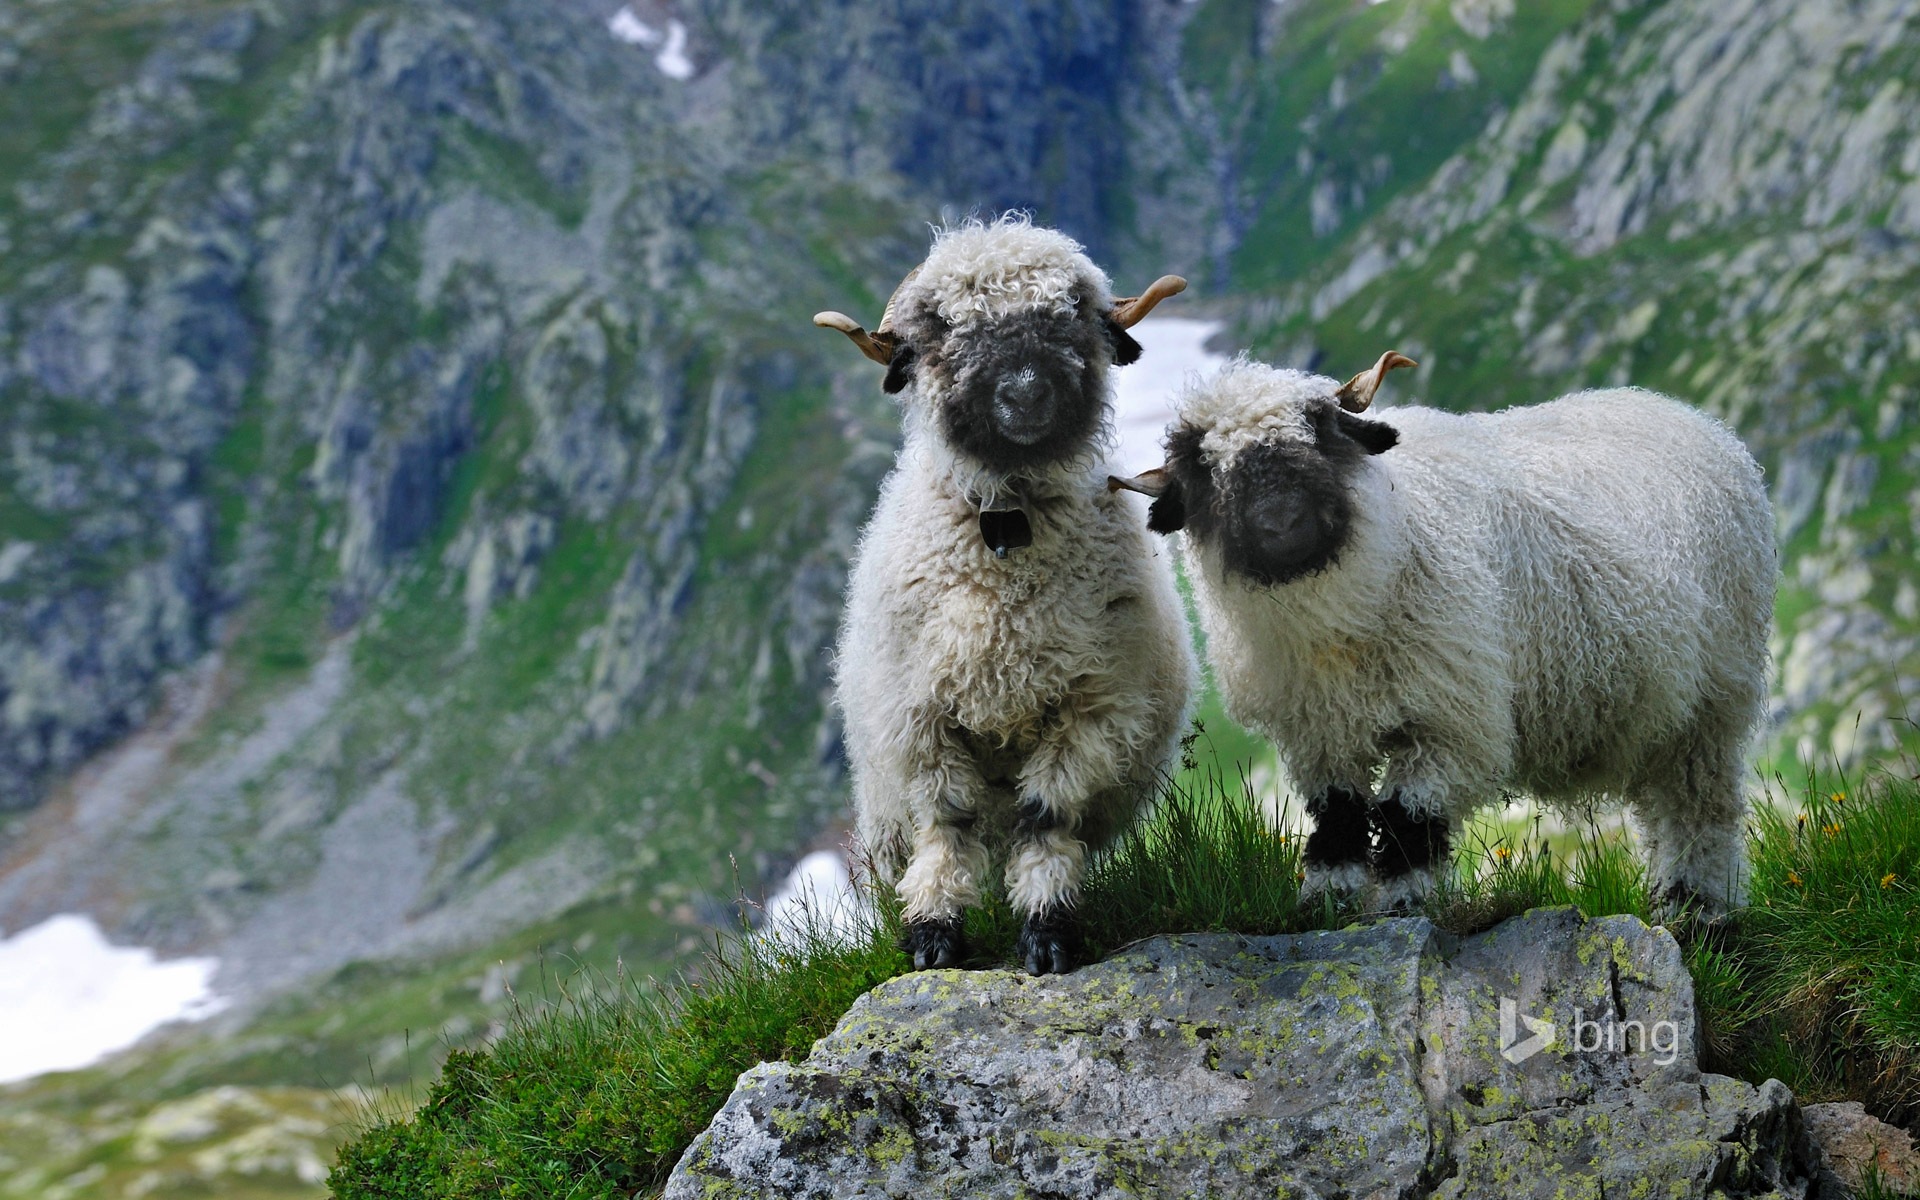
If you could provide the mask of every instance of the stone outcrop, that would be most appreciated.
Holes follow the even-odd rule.
[[[1920,1148],[1908,1132],[1868,1114],[1859,1101],[1809,1104],[1802,1111],[1808,1134],[1820,1156],[1822,1183],[1837,1194],[1841,1190],[1857,1192],[1867,1186],[1869,1177],[1876,1178],[1881,1191],[1901,1195],[1920,1195]]]
[[[1448,1197],[1807,1196],[1814,1165],[1793,1097],[1778,1081],[1758,1087],[1701,1071],[1696,1056],[1693,989],[1672,936],[1627,917],[1587,921],[1568,909],[1535,911],[1476,937],[1455,940],[1420,917],[1300,936],[1193,935],[1155,938],[1067,976],[1034,978],[1004,971],[912,973],[864,996],[804,1062],[755,1067],[682,1160],[666,1190],[667,1197],[1024,1196],[1066,1197],[1439,1196]]]

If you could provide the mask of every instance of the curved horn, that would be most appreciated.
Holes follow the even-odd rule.
[[[1354,413],[1363,412],[1368,408],[1388,372],[1397,368],[1418,366],[1415,361],[1397,352],[1389,351],[1381,356],[1373,367],[1354,376],[1334,393],[1334,398],[1343,410]]]
[[[876,334],[892,335],[896,303],[899,296],[918,275],[924,263],[910,270],[890,296],[885,308]]]
[[[813,323],[819,327],[838,330],[850,338],[866,357],[883,365],[889,364],[893,353],[891,345],[883,345],[850,317],[836,311],[824,311],[813,316]]]
[[[1146,316],[1160,302],[1185,290],[1187,282],[1184,278],[1174,275],[1166,275],[1159,278],[1137,297],[1118,298],[1114,300],[1112,315],[1115,322],[1123,328],[1129,328]]]
[[[889,365],[898,343],[892,328],[895,304],[900,293],[919,273],[920,267],[916,266],[898,285],[889,299],[878,327],[871,333],[847,315],[836,311],[824,311],[816,314],[813,319],[815,326],[838,330],[852,340],[865,356],[882,365]]]
[[[1107,488],[1110,493],[1127,489],[1156,499],[1166,492],[1170,482],[1166,467],[1157,467],[1146,471],[1135,477],[1125,478],[1109,475],[1107,479]]]

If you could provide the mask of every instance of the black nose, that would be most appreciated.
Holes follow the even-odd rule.
[[[1247,506],[1247,521],[1249,531],[1259,543],[1263,556],[1279,563],[1292,563],[1311,557],[1317,550],[1321,535],[1320,523],[1312,507],[1289,494],[1259,498]]]
[[[1035,368],[1026,367],[1002,377],[995,386],[993,402],[993,417],[996,428],[1007,439],[1023,445],[1031,445],[1046,437],[1054,415],[1053,391]]]

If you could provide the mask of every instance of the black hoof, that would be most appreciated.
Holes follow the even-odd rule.
[[[956,966],[963,952],[964,946],[961,920],[956,918],[948,921],[933,921],[913,922],[906,925],[901,945],[902,950],[912,955],[915,970],[938,969]]]
[[[1074,968],[1078,946],[1077,930],[1071,918],[1066,916],[1030,916],[1024,924],[1017,941],[1017,954],[1029,975],[1066,974]]]
[[[1418,892],[1403,888],[1383,888],[1374,909],[1377,914],[1388,917],[1404,917],[1416,915],[1421,912],[1426,898],[1430,891]]]
[[[1683,882],[1675,882],[1663,891],[1655,905],[1655,918],[1666,926],[1680,944],[1687,947],[1697,943],[1707,949],[1724,950],[1738,937],[1738,914],[1724,911]]]

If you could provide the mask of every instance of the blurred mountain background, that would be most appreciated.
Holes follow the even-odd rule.
[[[1177,307],[1217,319],[1231,348],[1344,377],[1393,347],[1422,363],[1393,381],[1396,399],[1483,410],[1628,381],[1686,397],[1733,423],[1767,468],[1783,548],[1773,712],[1756,764],[1794,777],[1804,761],[1858,770],[1920,743],[1904,720],[1920,679],[1920,10],[1901,0],[1200,0],[781,5],[695,0],[0,0],[0,933],[85,912],[117,942],[215,958],[227,1012],[86,1071],[0,1089],[0,1196],[311,1195],[352,1086],[426,1079],[443,1048],[482,1039],[513,1003],[559,998],[576,965],[648,975],[673,969],[842,820],[845,775],[825,687],[847,558],[897,437],[872,367],[807,319],[830,306],[870,321],[926,245],[928,222],[1021,206],[1082,240],[1124,293],[1169,270],[1194,281]]]

